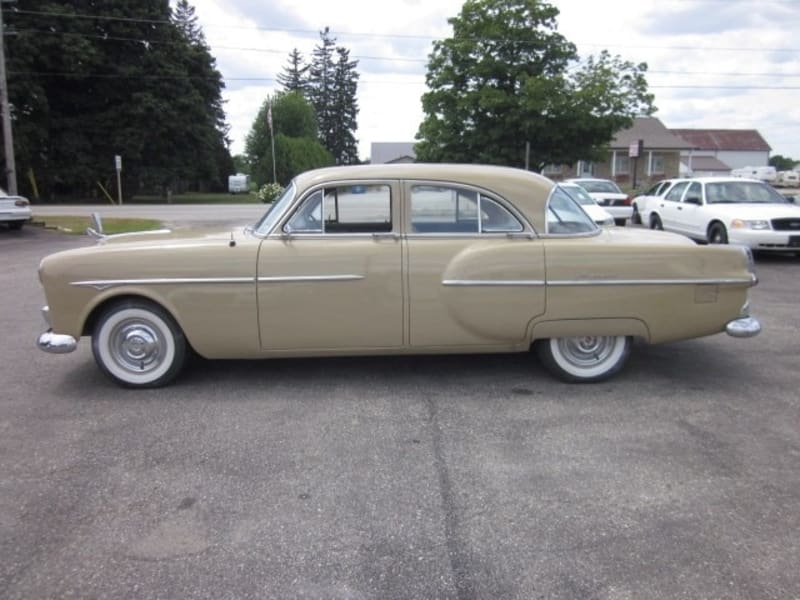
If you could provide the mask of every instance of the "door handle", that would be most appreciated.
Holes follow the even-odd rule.
[[[683,208],[684,207],[679,206],[678,205],[677,210],[681,210],[682,212]]]
[[[388,240],[396,241],[400,237],[396,234],[391,232],[376,232],[371,235],[375,241]]]

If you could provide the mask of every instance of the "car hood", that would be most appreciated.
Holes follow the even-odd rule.
[[[731,218],[736,218],[748,220],[766,220],[778,218],[800,218],[800,206],[789,204],[743,203],[728,204],[714,204],[706,205],[706,209],[716,215]]]
[[[687,237],[680,234],[656,230],[630,227],[613,227],[603,229],[603,234],[608,242],[613,243],[629,243],[633,245],[688,245],[695,246],[696,244]]]
[[[99,245],[111,245],[115,246],[125,244],[141,246],[152,246],[199,243],[203,243],[220,240],[228,240],[240,237],[245,229],[241,227],[233,229],[216,227],[218,228],[192,228],[173,230],[165,229],[108,235],[97,240]]]

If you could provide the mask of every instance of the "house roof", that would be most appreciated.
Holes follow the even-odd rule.
[[[732,168],[715,157],[709,156],[694,156],[690,158],[688,157],[682,157],[681,162],[688,168],[690,163],[692,171],[725,172],[730,172]]]
[[[757,130],[737,129],[671,129],[670,131],[690,143],[693,149],[702,150],[729,151],[761,151],[768,152],[772,149]]]
[[[610,147],[613,150],[623,149],[627,151],[631,144],[643,139],[645,149],[674,150],[687,150],[692,148],[691,144],[670,132],[659,119],[652,117],[636,117],[631,128],[619,131],[611,142]]]
[[[414,150],[415,142],[373,142],[371,145],[371,151],[370,162],[373,164],[382,164],[394,162],[399,159],[408,158],[415,159],[416,157]]]

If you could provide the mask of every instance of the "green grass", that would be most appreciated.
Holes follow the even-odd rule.
[[[158,229],[162,228],[162,224],[159,220],[147,219],[121,218],[103,218],[103,228],[105,234],[125,233]],[[58,230],[73,235],[84,235],[91,222],[88,217],[74,216],[47,216],[34,219],[36,223],[42,223],[44,227]]]
[[[254,193],[242,193],[238,194],[220,193],[186,193],[184,194],[175,194],[171,196],[171,204],[223,204],[260,203],[260,201]],[[167,200],[163,196],[157,195],[138,195],[127,201],[128,204],[167,204]]]

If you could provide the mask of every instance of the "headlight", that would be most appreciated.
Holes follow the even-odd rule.
[[[770,225],[769,221],[765,220],[748,220],[734,219],[731,223],[731,229],[745,229],[762,230],[766,230],[770,229]]]

